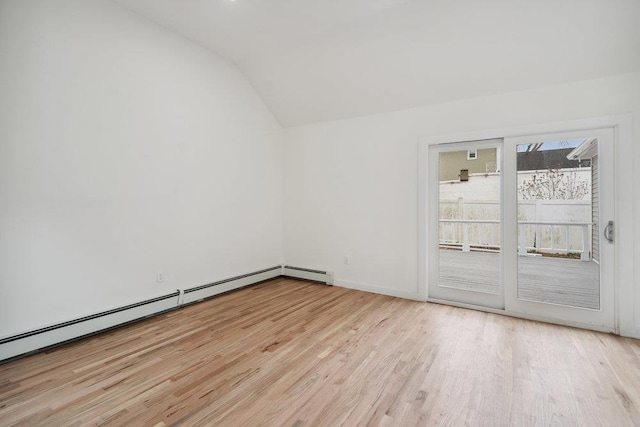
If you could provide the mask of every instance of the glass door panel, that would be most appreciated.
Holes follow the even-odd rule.
[[[598,245],[598,177],[597,160],[598,138],[576,138],[567,140],[555,140],[516,145],[517,158],[518,262],[517,295],[519,299],[590,309],[600,309],[600,272],[596,246]],[[587,146],[591,154],[575,155],[579,151],[585,152]]]
[[[501,140],[436,145],[430,151],[430,165],[432,169],[431,190],[436,197],[432,205],[433,257],[429,297],[499,308],[503,307],[501,240],[501,179],[500,166]]]

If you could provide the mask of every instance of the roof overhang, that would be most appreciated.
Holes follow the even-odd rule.
[[[584,140],[581,144],[569,153],[566,157],[570,160],[576,160],[589,159],[593,157],[598,154],[597,138],[590,138]]]

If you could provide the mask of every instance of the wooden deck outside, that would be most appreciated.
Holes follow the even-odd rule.
[[[518,297],[524,299],[565,305],[584,308],[598,309],[600,289],[599,282],[599,267],[596,263],[567,259],[543,257],[528,257],[518,257]],[[499,285],[500,281],[499,253],[465,252],[450,250],[440,250],[440,284],[452,287],[496,294],[500,293]]]

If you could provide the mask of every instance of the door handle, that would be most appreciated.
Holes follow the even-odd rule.
[[[604,230],[604,236],[610,244],[614,242],[614,231],[615,233],[614,226],[614,222],[609,220]]]

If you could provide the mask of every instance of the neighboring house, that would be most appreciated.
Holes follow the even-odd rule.
[[[449,181],[461,179],[461,170],[466,170],[468,174],[495,172],[497,171],[496,152],[495,148],[484,149],[456,151],[440,153],[439,176],[439,181]]]
[[[598,158],[598,149],[596,140],[584,140],[581,145],[570,151],[567,155],[568,161],[575,161],[583,163],[587,162],[590,164],[591,182],[590,194],[591,198],[591,219],[592,223],[591,234],[591,245],[592,257],[594,261],[599,262],[600,258],[599,249],[600,223],[600,202],[599,204],[600,194],[599,165]]]
[[[570,159],[566,157],[575,149],[571,148],[561,148],[563,149],[546,150],[517,152],[517,170],[519,171],[555,169],[563,169],[583,167],[591,167],[590,159]]]

